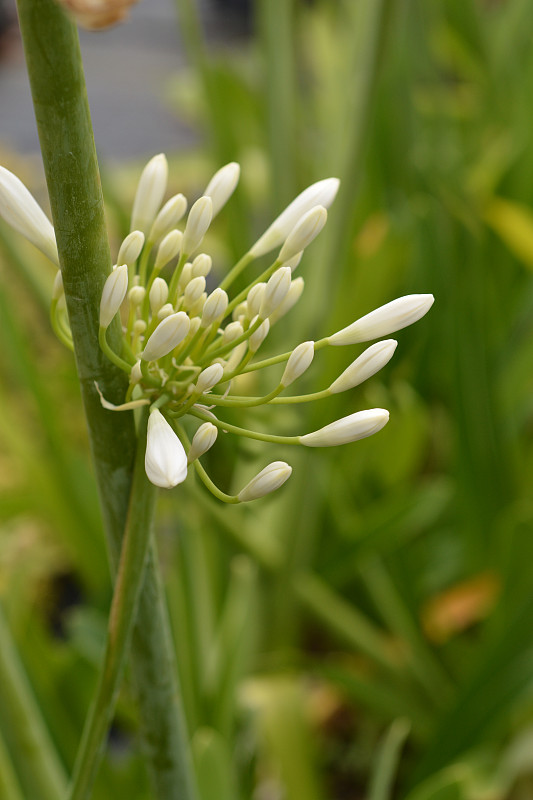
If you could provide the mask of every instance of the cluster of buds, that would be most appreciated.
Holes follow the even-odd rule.
[[[323,447],[348,443],[370,436],[384,427],[389,418],[388,410],[378,408],[356,412],[308,434],[284,436],[253,431],[219,419],[219,412],[228,407],[243,409],[262,405],[303,403],[349,390],[373,375],[390,361],[398,342],[382,338],[415,322],[430,309],[434,296],[426,294],[403,296],[373,311],[338,332],[317,341],[304,341],[288,352],[262,359],[256,356],[272,326],[296,304],[304,288],[303,278],[293,276],[305,249],[322,230],[340,182],[332,177],[309,186],[292,202],[218,284],[212,287],[212,258],[200,249],[211,222],[232,195],[239,178],[239,165],[231,162],[218,171],[186,215],[188,202],[181,193],[163,203],[167,188],[168,165],[162,154],[149,161],[140,178],[132,211],[131,232],[120,245],[116,264],[104,285],[100,307],[100,345],[108,357],[129,376],[129,389],[122,405],[114,406],[101,397],[103,406],[114,411],[149,405],[145,467],[148,478],[156,485],[168,489],[184,481],[191,464],[213,495],[226,502],[237,503],[257,499],[279,488],[291,475],[291,467],[283,461],[272,462],[236,495],[226,495],[212,482],[199,460],[214,444],[220,430],[267,442]],[[34,199],[15,176],[0,167],[0,214],[57,264],[54,230]],[[357,344],[374,340],[328,388],[309,394],[283,394],[309,368],[316,352],[326,347]],[[283,366],[271,390],[263,396],[240,396],[233,391],[240,374]],[[59,271],[51,304],[54,329],[66,344],[72,345],[67,317],[61,307],[62,283]],[[237,278],[255,261],[277,250],[270,264],[241,291],[231,291]],[[107,329],[119,313],[123,332],[120,351],[113,350],[107,339]],[[182,423],[186,416],[200,423],[191,441]]]

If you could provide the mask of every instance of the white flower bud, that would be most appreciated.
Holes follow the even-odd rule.
[[[292,281],[288,292],[285,298],[279,306],[274,311],[270,316],[269,319],[271,326],[292,309],[301,296],[304,288],[304,280],[301,276]]]
[[[182,248],[182,252],[188,255],[192,254],[198,247],[201,243],[205,234],[209,227],[213,214],[213,205],[210,197],[203,196],[198,199],[191,208],[188,217],[183,237]]]
[[[223,317],[227,308],[229,301],[227,293],[222,288],[218,287],[208,296],[204,305],[203,310],[201,323],[203,327],[207,327],[217,320]]]
[[[35,199],[21,181],[13,173],[0,166],[0,216],[13,228],[20,233],[40,250],[55,264],[59,266],[59,261],[54,229],[51,223]]]
[[[100,327],[107,328],[118,311],[123,301],[126,294],[128,283],[128,270],[127,265],[122,265],[116,267],[109,275],[104,285],[100,306]]]
[[[138,359],[131,369],[130,374],[130,384],[135,384],[139,383],[142,379],[141,363]]]
[[[308,187],[299,195],[292,202],[278,217],[252,247],[250,253],[256,258],[283,244],[300,219],[309,211],[317,205],[329,208],[335,197],[339,186],[339,180],[335,178],[328,178],[320,181]]]
[[[337,346],[353,344],[366,341],[390,334],[412,324],[425,315],[434,302],[433,294],[416,294],[401,297],[386,304],[371,312],[328,338],[328,344]]]
[[[171,315],[176,311],[171,303],[167,303],[161,307],[157,313],[157,319],[163,320]]]
[[[241,323],[237,321],[235,321],[228,324],[224,330],[222,338],[223,344],[227,344],[236,339],[240,337],[244,333],[244,329]]]
[[[267,283],[261,282],[255,285],[249,290],[246,301],[247,309],[247,314],[250,318],[258,315],[263,299]]]
[[[301,444],[312,447],[319,447],[334,446],[352,442],[369,436],[381,430],[389,420],[389,411],[377,408],[354,413],[336,421],[314,432],[298,437]]]
[[[158,248],[154,266],[154,270],[158,271],[178,255],[182,246],[183,234],[177,230],[172,230],[163,238]]]
[[[293,273],[298,266],[302,258],[303,254],[303,250],[302,250],[283,263],[283,266],[290,268]]]
[[[260,472],[239,492],[238,497],[239,501],[246,502],[260,498],[274,491],[284,484],[290,476],[292,472],[292,468],[285,462],[281,461],[277,461],[270,464]]]
[[[286,387],[290,385],[306,371],[312,362],[314,357],[314,341],[308,341],[300,344],[294,349],[289,358],[280,382],[282,386]]]
[[[144,245],[145,238],[143,232],[136,230],[134,230],[124,239],[120,247],[117,259],[117,263],[131,265],[135,263],[141,252]]]
[[[55,277],[53,287],[52,296],[52,300],[59,300],[63,296],[64,292],[63,282],[61,270],[58,270]]]
[[[246,301],[239,303],[235,308],[232,313],[232,317],[234,321],[241,321],[241,318],[248,318],[249,314],[248,306]]]
[[[196,384],[195,391],[200,394],[202,394],[208,391],[221,381],[223,372],[223,368],[220,364],[215,363],[203,370],[198,377]]]
[[[260,318],[264,319],[270,316],[283,301],[288,293],[291,283],[291,268],[286,266],[276,270],[267,282],[259,312]]]
[[[268,334],[270,327],[269,321],[267,317],[259,326],[251,335],[248,341],[250,351],[254,353],[258,350],[260,346]],[[252,319],[252,324],[254,324],[257,318]]]
[[[145,288],[137,285],[132,287],[128,293],[128,300],[131,306],[137,307],[143,302],[146,292]]]
[[[166,190],[168,174],[168,164],[164,154],[159,154],[151,159],[144,168],[140,177],[133,206],[131,222],[131,231],[138,230],[146,233],[153,222],[158,212]]]
[[[134,322],[133,327],[133,331],[134,335],[140,335],[144,334],[147,328],[147,324],[144,320],[140,319],[139,319]]]
[[[163,357],[172,351],[187,335],[189,331],[190,323],[189,318],[185,312],[178,312],[167,317],[160,322],[149,338],[145,347],[141,354],[141,358],[146,361],[153,361]]]
[[[327,210],[322,206],[316,206],[304,215],[291,232],[282,247],[279,254],[278,259],[282,263],[291,259],[306,248],[316,237],[320,232],[324,226],[327,220]]]
[[[151,227],[148,239],[151,242],[156,242],[162,237],[172,230],[185,213],[187,209],[187,201],[183,194],[178,194],[169,199],[158,213]]]
[[[187,308],[191,307],[201,296],[205,289],[206,282],[204,277],[198,277],[192,279],[186,286],[184,294],[184,303]]]
[[[189,332],[188,337],[191,338],[198,330],[200,326],[201,322],[200,318],[201,317],[197,316],[191,319]]]
[[[202,253],[195,257],[192,263],[191,275],[192,277],[207,276],[211,270],[212,264],[212,260],[210,256],[204,253]]]
[[[388,363],[394,353],[397,345],[397,341],[393,339],[389,339],[375,343],[368,348],[330,385],[329,390],[330,394],[335,394],[348,390],[357,386],[372,376]]]
[[[192,264],[188,261],[183,267],[178,283],[178,291],[182,292],[192,278]]]
[[[209,422],[205,422],[197,430],[192,440],[187,462],[190,464],[195,460],[199,458],[209,450],[214,444],[217,438],[218,430],[216,426]]]
[[[187,457],[181,441],[159,410],[153,410],[148,420],[146,453],[145,458],[145,470],[148,478],[154,485],[164,488],[170,488],[183,482],[187,475]]]
[[[245,354],[247,349],[247,345],[246,342],[241,342],[240,344],[235,346],[230,355],[227,361],[226,366],[224,369],[224,376],[228,375],[232,373],[237,369]]]
[[[203,195],[211,197],[213,206],[212,216],[215,217],[226,203],[236,188],[240,174],[240,168],[239,164],[235,162],[231,162],[217,171],[208,184]]]
[[[150,307],[153,315],[155,315],[165,304],[168,298],[169,288],[165,280],[157,276],[154,280],[150,289],[149,296]]]
[[[189,307],[188,312],[190,317],[195,318],[197,317],[200,318],[202,314],[204,305],[206,301],[207,297],[207,293],[203,292],[199,298]]]

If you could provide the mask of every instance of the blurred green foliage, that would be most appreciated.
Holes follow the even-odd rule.
[[[422,0],[256,1],[255,34],[234,51],[214,52],[205,44],[193,0],[176,0],[179,33],[188,52],[189,70],[169,81],[168,98],[207,138],[195,152],[174,154],[175,189],[194,197],[219,165],[233,159],[242,162],[242,185],[214,229],[208,246],[222,274],[291,198],[311,181],[336,173],[344,183],[325,230],[299,268],[307,283],[303,302],[271,335],[288,348],[305,339],[324,336],[401,293],[434,292],[437,302],[427,318],[398,334],[399,348],[391,364],[365,386],[308,408],[257,411],[251,421],[280,433],[312,429],[360,408],[382,406],[391,409],[391,422],[377,437],[330,451],[301,452],[220,437],[209,464],[222,483],[238,486],[267,459],[284,457],[294,465],[293,477],[280,496],[242,509],[219,507],[193,480],[160,498],[160,546],[189,727],[203,800],[406,798],[410,800],[523,800],[533,792],[533,661],[531,564],[533,560],[532,446],[533,374],[533,161],[531,97],[533,93],[533,13],[529,0]],[[0,593],[17,647],[60,758],[69,770],[99,665],[111,590],[73,365],[47,328],[45,265],[2,226],[0,288],[0,442]],[[126,683],[94,797],[150,797],[136,740],[135,709]],[[138,169],[104,174],[115,241],[120,241]],[[342,347],[320,352],[303,383],[312,390],[328,385],[357,354]],[[0,763],[14,763],[14,776],[5,771],[6,797],[17,798],[16,782],[25,785],[0,701]]]

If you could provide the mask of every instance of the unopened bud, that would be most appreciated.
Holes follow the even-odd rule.
[[[235,321],[228,324],[224,330],[222,338],[224,344],[227,344],[243,335],[244,329],[241,323],[237,321]]]
[[[207,298],[203,308],[202,319],[201,321],[202,327],[207,327],[223,316],[227,308],[229,300],[226,292],[218,286]]]
[[[188,255],[192,254],[198,247],[202,241],[204,236],[210,225],[213,214],[213,205],[210,197],[203,196],[198,199],[191,208],[188,217],[183,237],[182,248],[182,252]]]
[[[51,223],[35,199],[21,181],[13,173],[0,166],[0,216],[13,228],[20,233],[40,250],[55,264],[59,266],[59,262],[54,229]]]
[[[289,358],[280,382],[283,387],[289,386],[306,371],[312,362],[314,357],[314,341],[306,341],[297,346],[291,354]]]
[[[204,196],[209,196],[212,200],[212,215],[214,218],[225,204],[236,188],[240,174],[240,168],[239,164],[235,162],[231,162],[217,171],[210,181],[204,192]]]
[[[165,304],[168,298],[169,290],[167,282],[163,279],[159,277],[156,277],[153,282],[149,294],[149,299],[151,311],[155,315]]]
[[[276,270],[267,282],[259,312],[260,318],[264,319],[270,316],[283,301],[288,293],[291,283],[291,268],[285,266]]]
[[[303,254],[303,250],[302,250],[292,257],[283,263],[283,266],[290,267],[292,273],[298,266],[302,258]]]
[[[269,319],[271,326],[292,309],[292,308],[300,298],[303,292],[304,286],[304,280],[301,276],[292,281],[288,292],[281,304],[274,311],[270,316]]]
[[[322,206],[317,206],[305,214],[288,236],[279,253],[278,260],[282,263],[293,258],[297,254],[302,251],[313,241],[323,228],[327,220],[327,210]]]
[[[199,317],[200,318],[202,314],[204,305],[206,301],[207,297],[207,293],[203,292],[200,296],[188,309],[189,316],[193,318]]]
[[[104,285],[100,306],[100,327],[107,328],[120,308],[126,294],[128,283],[128,269],[126,265],[122,265],[116,267],[109,275]]]
[[[256,258],[283,244],[300,219],[309,211],[318,205],[329,208],[335,197],[339,186],[339,180],[335,178],[328,178],[315,183],[308,187],[299,195],[292,202],[276,219],[250,250],[250,254]]]
[[[182,444],[177,435],[163,416],[159,410],[153,410],[148,420],[146,453],[145,458],[145,470],[148,478],[154,485],[164,488],[170,488],[183,482],[187,475],[187,457]]]
[[[247,348],[246,342],[241,342],[240,344],[235,346],[230,355],[227,361],[226,366],[224,369],[224,376],[229,375],[235,371],[238,367],[244,356],[246,352]]]
[[[157,313],[157,319],[163,320],[171,315],[176,311],[171,303],[167,303],[161,307]]]
[[[214,444],[217,438],[218,430],[216,426],[209,422],[205,422],[197,430],[192,440],[188,456],[188,463],[190,464],[195,460],[199,458],[209,450]]]
[[[292,472],[292,468],[285,462],[281,461],[277,461],[270,464],[260,472],[239,492],[238,496],[239,502],[246,502],[258,499],[274,491],[284,484],[290,476]]]
[[[186,308],[189,308],[197,301],[204,291],[206,282],[204,277],[198,277],[192,279],[187,285],[184,292],[184,304]]]
[[[299,437],[300,443],[306,446],[315,447],[323,447],[341,445],[365,438],[381,430],[389,420],[389,411],[377,408],[354,413],[330,424],[317,431]]]
[[[166,190],[168,174],[168,164],[164,154],[159,154],[151,159],[144,168],[139,181],[133,206],[131,225],[131,230],[138,230],[146,233],[151,226],[158,212]]]
[[[142,379],[142,375],[141,364],[140,360],[137,360],[131,369],[130,374],[130,384],[135,384],[139,383]]]
[[[134,230],[124,239],[120,247],[117,259],[117,263],[131,265],[135,263],[141,252],[144,245],[145,238],[143,232],[136,230]]]
[[[150,242],[156,242],[162,237],[171,231],[183,216],[187,209],[187,201],[183,194],[178,194],[169,199],[158,213],[152,225],[148,238]]]
[[[200,394],[202,394],[208,391],[221,381],[223,372],[223,368],[220,364],[215,363],[203,370],[198,377],[196,384],[195,391]]]
[[[367,341],[387,335],[411,325],[425,315],[434,302],[433,294],[416,294],[398,298],[376,309],[328,338],[328,345],[348,345]]]
[[[254,353],[258,350],[260,346],[268,334],[270,326],[268,318],[262,322],[259,326],[251,335],[248,341],[250,351]],[[252,325],[256,321],[255,317],[252,321]]]
[[[192,278],[192,265],[190,262],[186,262],[182,270],[178,283],[178,289],[181,294],[189,282]]]
[[[250,318],[259,315],[259,310],[261,307],[267,283],[261,282],[255,285],[249,290],[246,301],[247,307],[247,314]]]
[[[248,307],[246,300],[236,306],[232,313],[232,317],[234,321],[241,321],[241,318],[245,318],[250,317]]]
[[[145,288],[141,286],[133,286],[128,293],[128,300],[131,306],[137,307],[143,302],[146,292]]]
[[[144,334],[147,328],[147,324],[143,319],[139,319],[134,322],[133,327],[133,331],[134,335],[138,336]]]
[[[187,335],[189,331],[190,322],[189,318],[185,312],[178,312],[167,317],[160,322],[148,340],[146,346],[141,354],[141,358],[146,361],[153,361],[163,357],[172,351]]]
[[[177,230],[172,230],[163,238],[158,248],[154,266],[154,270],[158,271],[164,267],[164,266],[177,256],[180,251],[182,244],[183,234]]]
[[[397,345],[397,341],[393,339],[389,339],[375,343],[368,348],[334,381],[330,386],[328,391],[332,394],[339,393],[350,389],[360,384],[372,376],[388,363],[394,353]]]
[[[210,256],[204,253],[202,253],[195,257],[192,263],[191,274],[192,277],[207,276],[211,270],[212,264],[212,260]]]

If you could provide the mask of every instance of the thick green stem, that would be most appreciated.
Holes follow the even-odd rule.
[[[0,675],[2,718],[6,720],[14,750],[20,763],[20,772],[26,792],[37,800],[57,800],[62,796],[66,786],[66,776],[50,738],[14,647],[3,613],[0,608]],[[0,789],[3,782],[0,778]],[[6,772],[5,781],[9,777]]]
[[[103,409],[95,387],[95,381],[107,399],[115,403],[123,402],[127,388],[127,376],[106,358],[98,344],[98,315],[101,292],[111,266],[100,181],[76,29],[53,0],[18,0],[20,23],[63,275],[63,280],[102,511],[112,565],[115,570],[127,514],[136,440],[132,413],[125,412],[118,415]],[[187,747],[164,598],[159,580],[155,550],[151,548],[133,643],[132,668],[139,701],[144,740],[148,751],[156,797],[166,800],[187,800],[193,796],[191,772],[185,780],[183,774]],[[119,325],[118,318],[108,330],[110,346],[118,345]],[[151,685],[145,683],[148,676],[157,676]]]

